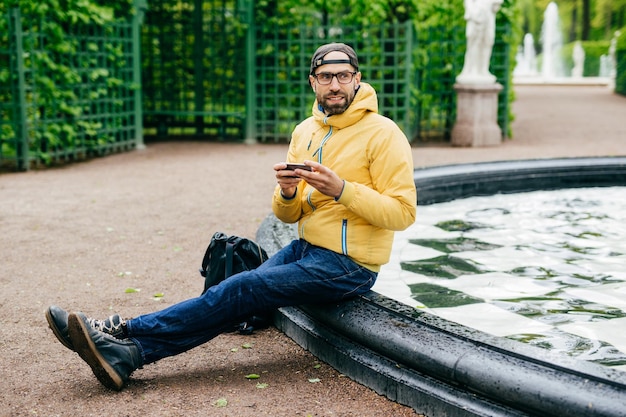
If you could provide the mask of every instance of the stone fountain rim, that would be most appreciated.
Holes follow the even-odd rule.
[[[417,411],[426,415],[484,416],[569,415],[604,416],[620,416],[626,407],[626,373],[481,332],[411,308],[372,291],[365,296],[335,305],[290,307],[280,309],[275,318],[276,325],[299,344],[346,375],[399,403],[413,407]],[[420,205],[431,204],[467,197],[564,188],[626,185],[626,157],[599,157],[501,161],[419,168],[413,172]],[[257,232],[257,239],[271,254],[296,235],[293,226],[283,224],[270,214]]]

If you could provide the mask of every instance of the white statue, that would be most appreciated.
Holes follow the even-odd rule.
[[[614,79],[616,75],[616,53],[617,39],[622,34],[619,30],[614,33],[614,35],[611,40],[608,53],[609,61],[609,77]]]
[[[529,33],[524,34],[523,43],[524,47],[523,49],[525,62],[526,62],[528,74],[531,75],[536,75],[537,71],[536,54],[533,35]]]
[[[576,77],[578,78],[583,77],[584,64],[585,58],[585,52],[580,41],[576,41],[573,51],[573,56],[574,66],[572,70],[572,77]]]
[[[479,83],[495,83],[496,77],[489,72],[489,65],[493,46],[495,38],[496,14],[502,4],[502,0],[464,0],[465,12],[467,45],[465,54],[463,70],[456,80],[460,83],[472,84]]]

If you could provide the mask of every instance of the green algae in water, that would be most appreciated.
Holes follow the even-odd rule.
[[[490,226],[484,224],[472,222],[461,220],[449,220],[436,223],[435,226],[443,230],[451,232],[459,231],[461,232],[465,232],[477,229],[489,228]]]
[[[470,251],[482,251],[496,249],[502,247],[501,245],[493,244],[470,238],[460,237],[448,239],[409,239],[410,243],[425,247],[431,248],[441,252],[448,253]]]
[[[609,319],[626,317],[626,313],[620,309],[613,307],[591,302],[585,300],[568,298],[562,297],[560,293],[555,295],[542,297],[528,297],[515,299],[499,300],[494,300],[493,304],[499,306],[505,310],[531,318],[537,319],[542,322],[548,324],[560,324],[579,321],[597,321]]]
[[[557,330],[552,330],[547,332],[538,334],[519,334],[506,336],[507,339],[514,340],[547,350],[556,351],[563,353],[571,357],[596,363],[607,366],[617,366],[626,364],[626,354],[620,351],[610,344],[605,342],[586,338]]]
[[[550,268],[531,266],[528,267],[519,267],[509,271],[509,274],[522,277],[529,277],[537,280],[546,281],[552,281],[560,285],[560,287],[575,287],[573,288],[592,285],[619,282],[623,281],[605,273],[600,273],[593,275],[584,275],[579,273],[565,274]]]
[[[532,266],[533,267],[519,267],[514,269],[509,272],[510,274],[515,275],[526,277],[531,277],[537,279],[547,279],[559,276],[560,274],[552,269],[549,268]]]
[[[409,285],[411,292],[411,297],[417,301],[420,302],[430,308],[454,307],[471,304],[482,303],[484,300],[471,296],[462,292],[450,289],[442,286],[426,283],[420,283]]]
[[[477,267],[478,264],[472,261],[468,261],[460,258],[448,255],[443,255],[438,257],[422,260],[401,262],[401,269],[428,276],[442,278],[451,279],[456,278],[462,275],[475,274],[487,272],[482,270]]]

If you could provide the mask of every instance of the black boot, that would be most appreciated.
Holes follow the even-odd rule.
[[[68,329],[68,312],[60,307],[52,305],[46,310],[45,315],[50,328],[58,340],[66,347],[71,350],[75,350],[72,342],[69,336]],[[125,330],[125,322],[117,313],[104,320],[88,318],[90,325],[96,329],[110,334],[118,339],[122,339],[127,337]]]
[[[118,339],[107,333],[98,330],[91,326],[88,318],[82,313],[70,313],[68,319],[69,335],[75,350],[84,361],[91,367],[94,374],[101,383],[108,388],[119,391],[128,380],[132,372],[144,365],[138,346],[129,339]]]

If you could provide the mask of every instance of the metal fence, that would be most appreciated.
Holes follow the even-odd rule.
[[[24,19],[16,7],[5,17],[9,19],[8,45],[0,46],[0,62],[4,67],[0,81],[0,109],[2,113],[0,120],[0,161],[3,167],[24,170],[40,165],[60,163],[142,146],[141,126],[140,79],[136,65],[139,50],[136,44],[139,36],[138,21],[109,24],[102,26],[77,24],[71,26],[65,36],[62,48],[51,49],[46,39],[44,19]]]
[[[465,49],[464,28],[433,28],[417,31],[411,22],[366,27],[321,27],[299,26],[286,31],[278,27],[272,32],[257,31],[255,46],[257,53],[255,80],[256,103],[253,116],[256,126],[255,137],[262,142],[281,141],[286,139],[297,122],[309,116],[314,98],[307,81],[311,53],[321,44],[335,41],[348,43],[356,49],[364,81],[373,85],[378,92],[379,112],[395,121],[413,143],[432,139],[448,140],[456,118],[456,94],[453,88],[456,76],[461,72]],[[503,40],[510,31],[510,26],[498,26],[497,39],[490,68],[504,87],[500,94],[498,121],[504,133],[508,130],[509,46]]]
[[[22,38],[16,34],[21,33],[19,9],[15,9],[2,18],[7,19],[8,30],[0,43],[0,62],[5,67],[0,76],[0,166],[8,166],[23,167],[25,163],[25,156],[28,152],[25,129],[21,128],[25,125],[25,94],[18,91],[19,86],[23,86],[24,72],[20,65],[21,61],[17,59],[16,50],[22,49],[21,42]]]
[[[244,10],[239,8],[236,1],[210,0],[187,2],[179,2],[168,0],[150,0],[149,7],[143,27],[142,42],[143,81],[144,93],[143,108],[146,133],[160,137],[171,136],[184,137],[191,136],[205,138],[242,138],[245,114],[246,81],[245,77],[246,61]]]
[[[296,123],[310,115],[314,97],[308,83],[308,76],[311,56],[317,47],[324,43],[339,41],[349,44],[357,51],[364,81],[372,84],[378,92],[380,113],[395,120],[409,136],[414,130],[415,115],[410,105],[412,92],[416,77],[412,62],[413,27],[410,22],[404,24],[371,26],[365,30],[360,27],[343,26],[339,28],[330,26],[324,27],[299,26],[286,31],[280,27],[271,33],[257,31],[255,47],[256,51],[269,51],[257,54],[255,77],[256,102],[254,118],[256,122],[256,138],[263,142],[287,140]]]
[[[431,140],[449,140],[456,115],[456,96],[453,85],[462,68],[465,43],[464,27],[434,27],[417,31],[412,22],[375,25],[364,27],[312,24],[308,20],[298,25],[268,26],[247,15],[242,1],[210,1],[186,3],[187,8],[167,0],[154,0],[148,12],[142,38],[145,133],[154,136],[214,138],[221,140],[245,139],[263,142],[287,141],[294,126],[310,114],[314,97],[307,83],[310,55],[321,44],[335,40],[351,44],[358,52],[364,79],[378,90],[380,113],[393,119],[403,130],[411,142]],[[510,49],[503,36],[510,31],[508,25],[499,25],[492,60],[492,70],[504,88],[500,94],[499,122],[503,132],[508,131],[508,56]]]
[[[310,115],[314,97],[307,83],[310,56],[320,44],[337,40],[353,45],[358,52],[364,81],[371,83],[379,93],[379,112],[397,122],[411,142],[449,139],[456,115],[455,77],[462,69],[465,40],[464,27],[418,29],[410,22],[375,25],[360,27],[304,23],[300,25],[269,26],[255,21],[250,0],[196,0],[192,2],[152,0],[143,25],[141,6],[132,22],[120,22],[99,27],[78,25],[69,27],[67,51],[51,51],[47,48],[41,22],[29,22],[25,28],[18,9],[10,10],[7,40],[8,46],[0,41],[0,165],[26,169],[35,165],[60,162],[142,146],[144,130],[150,136],[175,138],[192,136],[204,139],[235,140],[245,139],[263,142],[287,141],[296,124]],[[499,123],[504,133],[508,132],[509,100],[509,47],[506,40],[511,27],[499,24],[490,68],[504,88],[499,97]],[[55,79],[61,67],[65,76]],[[3,65],[10,70],[2,72]]]

